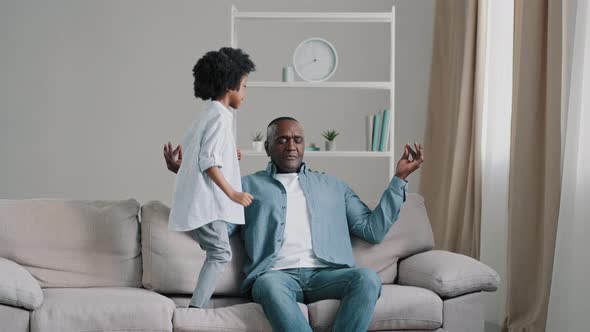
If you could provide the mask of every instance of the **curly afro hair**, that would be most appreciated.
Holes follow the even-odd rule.
[[[205,100],[212,99],[214,100],[222,98],[228,90],[239,90],[242,77],[255,70],[255,65],[250,59],[248,54],[244,53],[241,49],[237,49],[229,47],[224,47],[217,51],[211,51],[207,53],[201,58],[197,62],[193,69],[194,83],[194,93],[195,97]]]

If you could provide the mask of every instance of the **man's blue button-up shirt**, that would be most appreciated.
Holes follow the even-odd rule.
[[[377,207],[372,211],[366,206],[347,184],[337,178],[309,170],[303,162],[299,172],[299,180],[309,208],[313,251],[316,256],[330,265],[348,267],[355,267],[350,235],[354,235],[371,243],[380,243],[392,225],[398,218],[401,206],[406,197],[407,182],[397,177],[393,178],[384,192]],[[270,162],[266,170],[242,177],[242,188],[253,195],[254,200],[245,210],[245,225],[241,226],[228,224],[230,235],[239,227],[246,252],[246,261],[244,267],[246,278],[241,287],[241,292],[247,295],[255,279],[261,274],[269,270],[276,260],[283,241],[286,220],[287,194],[282,184],[274,178],[276,166]]]

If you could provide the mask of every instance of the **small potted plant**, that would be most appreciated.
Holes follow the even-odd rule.
[[[327,130],[322,133],[322,136],[326,139],[325,146],[325,150],[328,151],[332,151],[336,149],[336,144],[334,140],[340,133],[335,130]]]
[[[252,135],[252,146],[253,150],[258,152],[263,151],[263,141],[264,137],[262,133],[262,132],[259,131]]]

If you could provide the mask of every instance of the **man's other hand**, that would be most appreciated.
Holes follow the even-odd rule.
[[[424,150],[422,144],[414,143],[414,149],[407,143],[404,148],[404,152],[400,160],[398,161],[395,175],[400,178],[404,180],[412,173],[419,168],[424,161]]]
[[[176,149],[172,150],[172,146],[170,142],[164,145],[163,152],[167,167],[172,173],[177,173],[181,165],[182,161],[182,149],[181,145],[177,145]]]

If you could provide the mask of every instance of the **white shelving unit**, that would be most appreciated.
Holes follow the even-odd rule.
[[[296,22],[355,23],[381,23],[390,24],[391,33],[390,52],[390,81],[380,82],[346,81],[326,81],[318,83],[312,83],[301,81],[290,82],[270,81],[248,81],[248,88],[336,88],[348,89],[381,90],[389,91],[391,116],[390,121],[389,151],[380,152],[372,151],[305,151],[305,157],[373,158],[389,158],[389,178],[393,177],[395,169],[394,142],[395,112],[395,7],[389,12],[239,12],[236,7],[232,5],[231,12],[231,47],[238,48],[236,21],[259,20]],[[246,150],[241,152],[246,156],[266,156],[266,152],[258,152]]]

